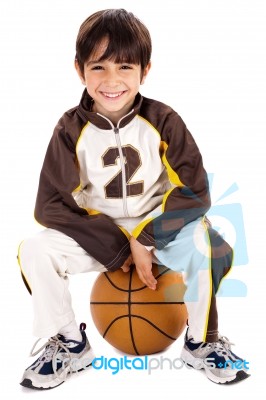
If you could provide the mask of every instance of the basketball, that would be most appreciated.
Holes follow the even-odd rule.
[[[165,349],[177,339],[185,328],[187,317],[187,311],[183,299],[185,288],[182,275],[162,266],[153,265],[152,271],[157,281],[157,287],[155,291],[150,289],[139,279],[135,267],[131,268],[130,272],[125,273],[120,269],[114,272],[101,273],[97,278],[92,288],[90,301],[91,315],[96,327],[103,338],[115,348],[127,354],[138,355],[145,355],[157,353]]]

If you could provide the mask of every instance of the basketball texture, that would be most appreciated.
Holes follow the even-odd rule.
[[[146,355],[156,353],[163,350],[175,341],[180,335],[185,328],[187,317],[187,311],[183,299],[185,288],[181,274],[179,274],[163,266],[158,266],[154,265],[152,270],[157,282],[157,289],[154,291],[150,289],[140,281],[135,268],[131,268],[130,272],[125,273],[120,269],[114,272],[109,272],[101,273],[97,278],[92,288],[90,302],[91,314],[96,327],[105,340],[119,350],[127,354]]]

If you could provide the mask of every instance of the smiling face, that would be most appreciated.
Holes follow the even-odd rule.
[[[82,82],[86,87],[89,94],[94,99],[93,111],[100,113],[109,119],[115,124],[132,109],[135,97],[139,90],[140,84],[143,84],[150,68],[150,62],[142,72],[140,64],[133,64],[125,62],[121,63],[117,63],[109,59],[101,60],[102,55],[104,54],[107,47],[106,40],[91,57],[84,64],[84,70],[82,73],[76,61],[76,68]]]
[[[150,63],[152,47],[151,38],[148,29],[134,14],[123,9],[106,9],[95,13],[90,16],[81,24],[76,41],[76,48],[75,65],[82,82],[86,87],[89,94],[94,100],[93,107],[93,111],[100,113],[109,119],[115,124],[132,109],[136,94],[138,93],[140,84],[143,84],[150,68]]]

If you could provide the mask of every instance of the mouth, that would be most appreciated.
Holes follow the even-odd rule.
[[[106,97],[104,98],[115,100],[121,97],[126,91],[122,91],[118,92],[101,92],[102,96]]]

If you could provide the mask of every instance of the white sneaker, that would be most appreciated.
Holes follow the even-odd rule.
[[[41,348],[34,352],[33,351],[40,339],[35,343],[31,352],[31,356],[35,356],[39,352],[44,349],[44,351],[38,359],[30,366],[25,371],[20,384],[25,387],[33,389],[44,390],[55,388],[63,383],[69,374],[85,369],[92,364],[93,359],[95,358],[85,332],[86,324],[83,322],[80,326],[80,330],[82,337],[82,342],[66,339],[64,336],[59,334],[49,339]]]
[[[211,343],[201,342],[195,342],[192,337],[188,338],[188,329],[185,336],[185,343],[181,353],[182,360],[188,365],[197,369],[204,369],[207,377],[213,382],[221,384],[230,384],[238,382],[251,376],[246,372],[249,368],[247,362],[234,354],[231,350],[232,343],[224,336],[219,336],[218,342]]]

